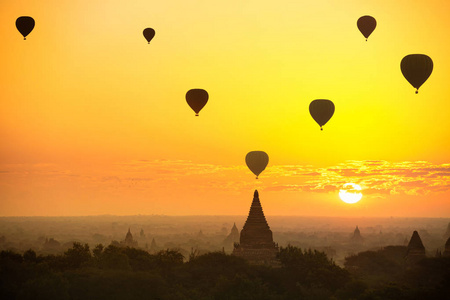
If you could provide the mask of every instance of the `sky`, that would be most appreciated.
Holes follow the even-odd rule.
[[[168,215],[244,215],[248,213],[254,190],[258,188],[265,215],[339,216],[348,217],[450,217],[450,211],[450,71],[450,32],[449,3],[440,0],[356,1],[324,0],[298,1],[199,1],[132,1],[68,0],[12,1],[1,0],[0,5],[0,102],[0,216],[42,216],[163,214]],[[434,71],[417,93],[401,74],[400,61],[404,56],[415,53],[426,54],[433,59]],[[309,113],[309,103],[315,99],[329,99],[336,105],[335,113],[322,132]],[[269,154],[269,164],[257,181],[245,164],[245,154],[256,149]],[[197,118],[186,102],[185,94],[191,88],[203,88],[209,93],[209,101]],[[362,187],[363,199],[353,205],[339,200],[339,191],[344,183],[356,183]],[[32,16],[37,24],[25,42],[14,25],[18,16]],[[358,17],[371,14],[378,22],[367,42],[356,26]],[[157,33],[149,45],[141,33],[148,26]]]

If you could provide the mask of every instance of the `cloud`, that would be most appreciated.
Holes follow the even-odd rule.
[[[350,160],[333,166],[321,167],[316,167],[309,165],[269,165],[258,181],[254,181],[254,176],[245,165],[233,165],[229,166],[221,165],[198,163],[186,160],[137,160],[113,164],[103,168],[88,169],[78,168],[74,169],[54,164],[6,164],[0,165],[0,177],[9,178],[11,183],[16,178],[39,178],[39,180],[77,180],[82,181],[83,186],[94,188],[100,186],[113,188],[168,189],[178,188],[181,183],[196,189],[211,189],[221,191],[240,191],[250,188],[256,188],[268,191],[275,191],[323,193],[332,193],[338,191],[346,183],[352,182],[361,185],[363,194],[375,197],[386,195],[406,194],[411,195],[425,195],[431,193],[440,193],[450,190],[450,164],[435,164],[424,161],[408,162],[391,162],[379,160],[356,161]]]
[[[363,187],[363,193],[367,195],[403,194],[412,195],[424,195],[433,192],[444,192],[450,190],[450,164],[434,164],[424,161],[409,162],[367,161],[348,161],[337,165],[324,168],[317,168],[301,166],[277,166],[276,168],[279,172],[288,171],[278,174],[272,171],[272,176],[288,177],[297,178],[303,177],[305,180],[300,184],[296,184],[288,183],[284,185],[277,185],[275,190],[279,191],[283,190],[288,191],[306,191],[324,193],[339,190],[344,183],[351,182],[359,184]]]

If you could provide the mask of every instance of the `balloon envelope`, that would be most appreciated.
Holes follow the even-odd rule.
[[[146,28],[145,30],[144,28],[143,34],[145,38],[148,42],[149,44],[151,40],[152,40],[155,35],[155,30],[151,28]]]
[[[360,31],[364,36],[366,39],[366,40],[375,29],[377,24],[375,18],[366,15],[359,18],[357,22],[357,26]]]
[[[262,173],[268,164],[269,160],[268,154],[263,151],[250,151],[246,156],[245,160],[248,167],[256,176],[258,180],[258,176]]]
[[[318,99],[311,102],[309,108],[310,113],[314,120],[318,123],[322,131],[322,126],[324,126],[330,119],[333,115],[335,110],[335,107],[332,101],[324,99]]]
[[[207,92],[205,90],[201,89],[190,89],[186,94],[186,100],[189,106],[193,109],[197,116],[202,108],[205,106],[208,100],[209,96]]]
[[[403,75],[412,86],[416,89],[416,93],[418,93],[418,90],[423,83],[428,79],[432,72],[433,68],[433,62],[431,58],[426,55],[422,54],[412,54],[404,57],[401,62],[401,70]]]
[[[25,40],[26,40],[26,36],[33,30],[35,26],[35,22],[33,18],[28,16],[22,16],[16,19],[16,27],[21,34],[23,35],[24,39]]]

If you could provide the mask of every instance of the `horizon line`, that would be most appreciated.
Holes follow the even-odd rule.
[[[201,214],[183,215],[154,214],[135,214],[125,215],[103,214],[99,214],[95,215],[51,215],[47,216],[41,215],[22,215],[4,216],[0,216],[0,218],[60,218],[93,217],[247,217],[248,214],[243,215],[237,214],[229,214],[223,215],[217,214],[205,215]],[[287,217],[310,218],[330,218],[353,219],[389,219],[393,218],[402,219],[450,219],[450,217],[437,217],[425,216],[421,217],[413,216],[344,216],[308,215],[264,215],[267,217]]]

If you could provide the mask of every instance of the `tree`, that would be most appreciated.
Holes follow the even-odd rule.
[[[23,258],[25,262],[29,263],[33,263],[37,262],[37,259],[36,252],[31,249],[28,250],[23,253]]]
[[[73,247],[68,249],[64,254],[64,259],[67,267],[70,268],[78,268],[84,264],[85,264],[90,261],[92,257],[90,252],[89,245],[87,244],[82,245],[81,243],[75,242],[74,241],[73,246]]]

